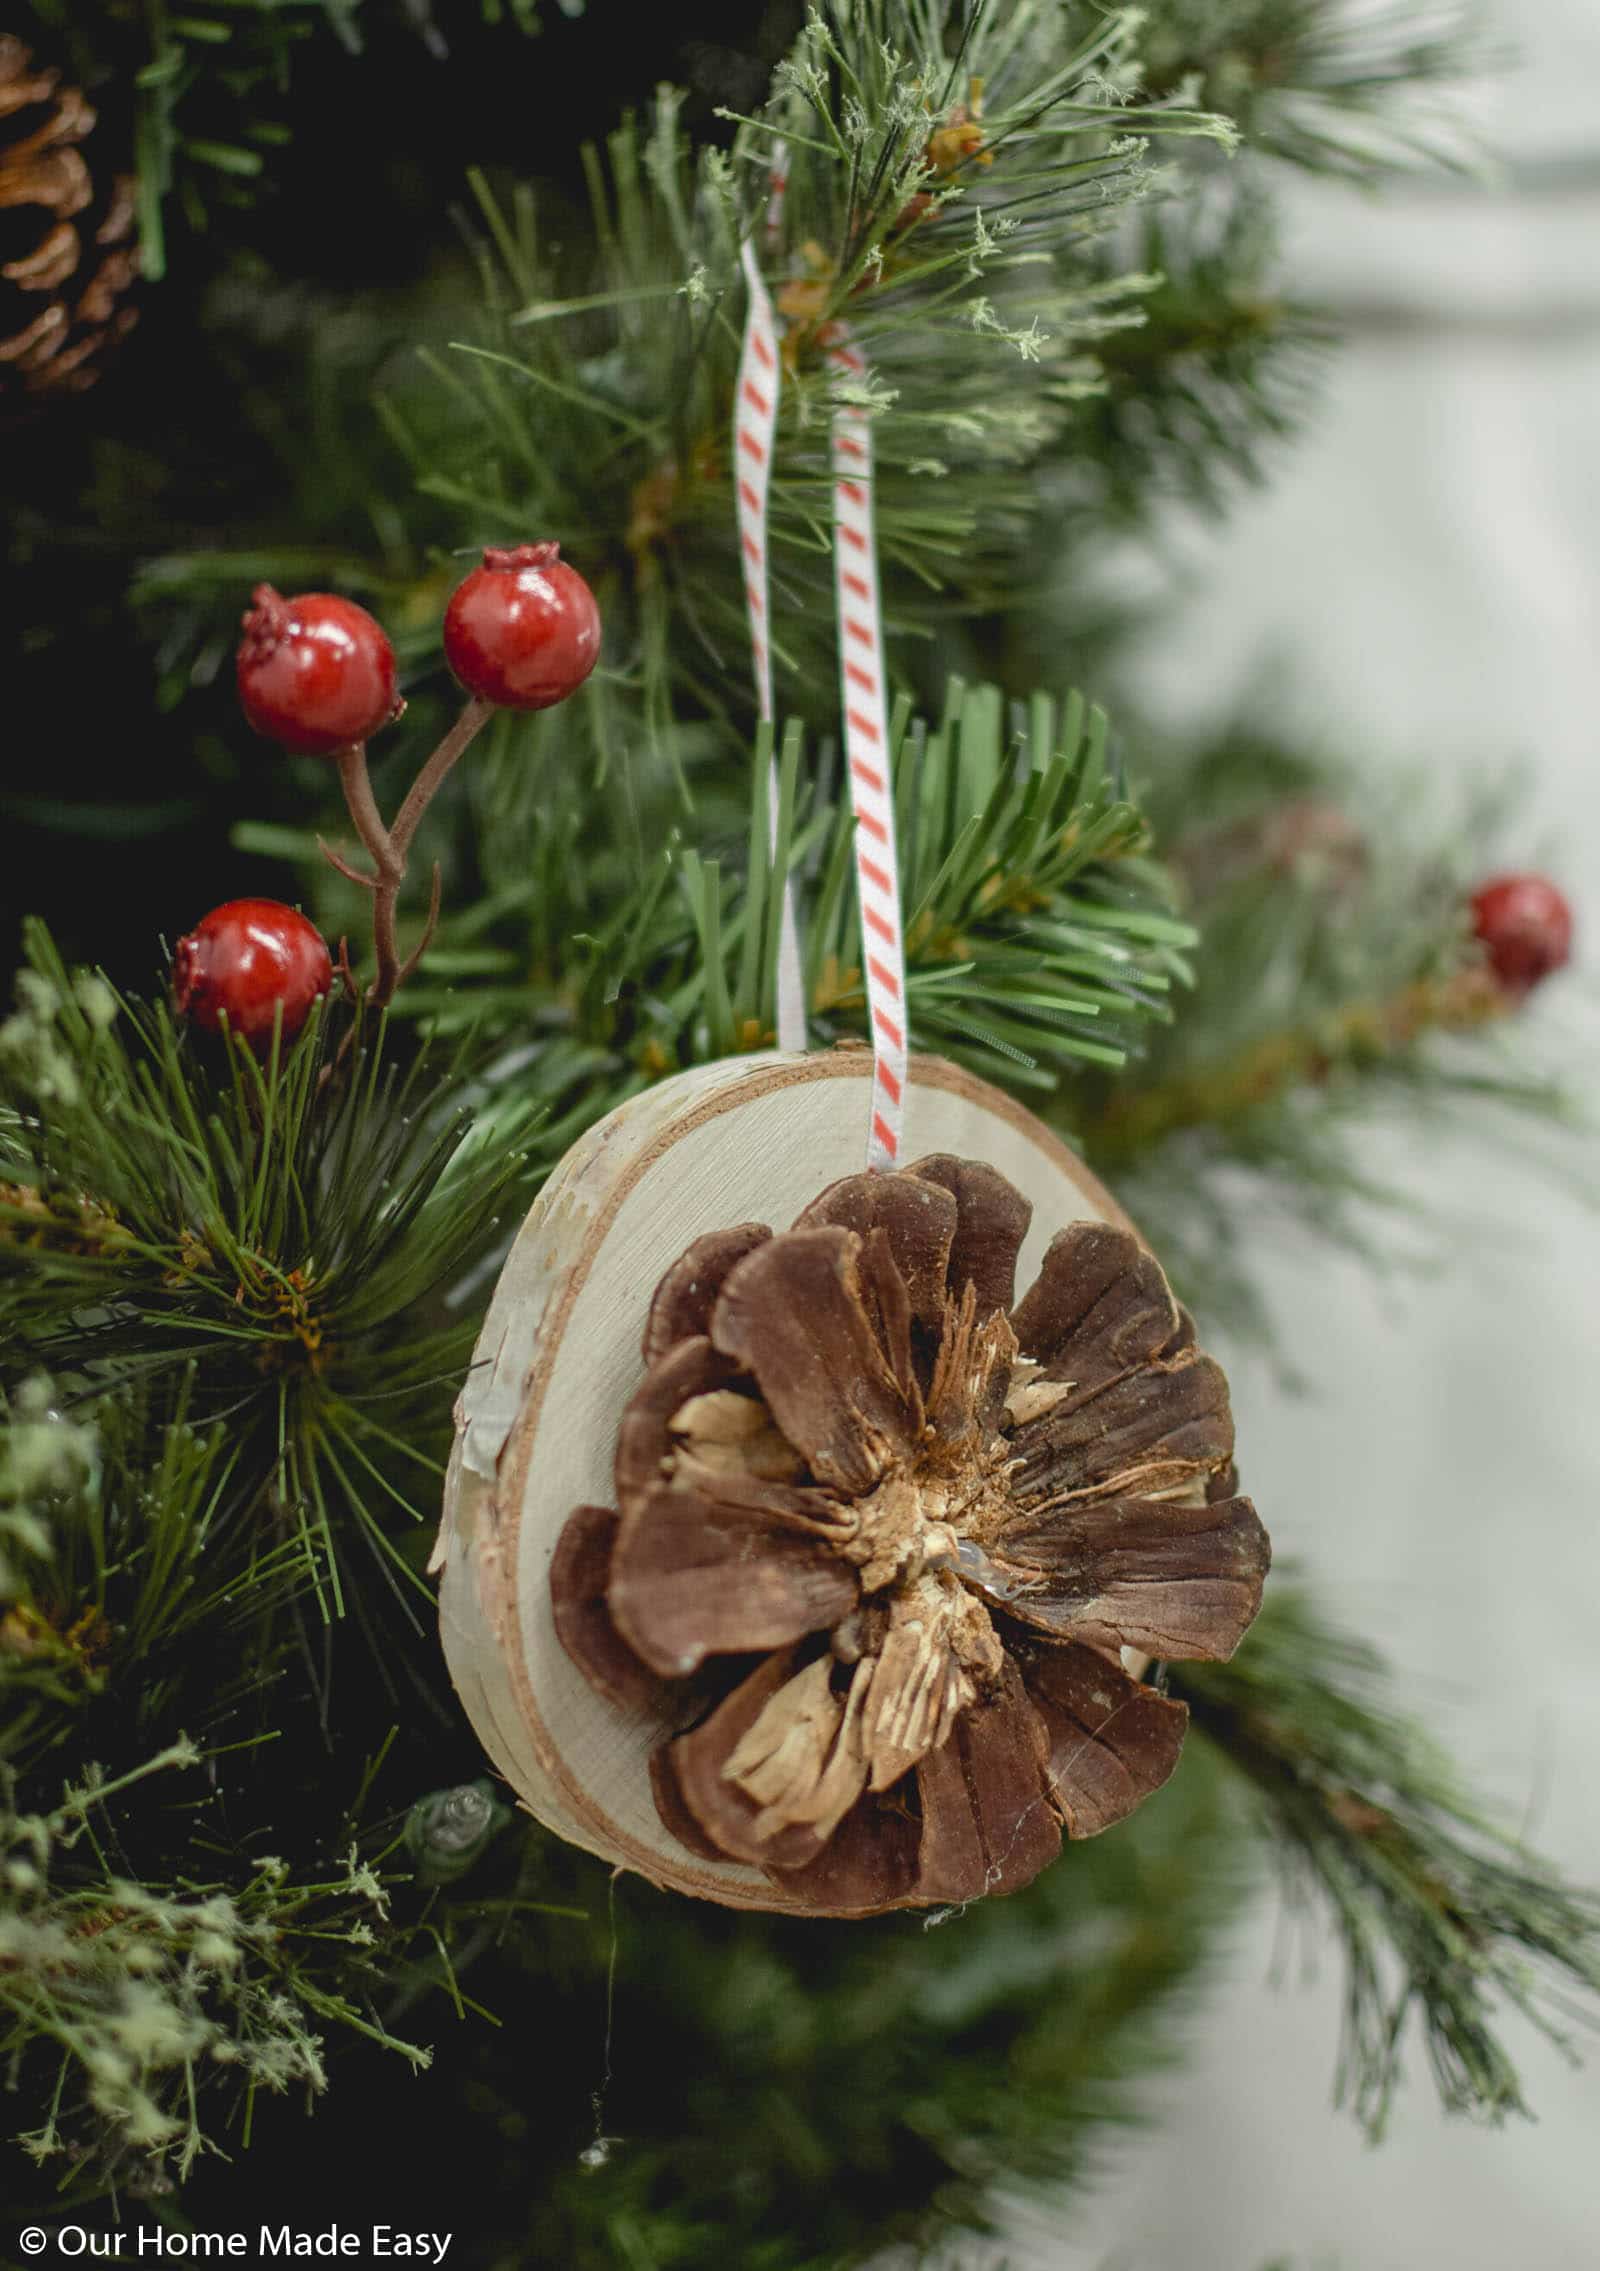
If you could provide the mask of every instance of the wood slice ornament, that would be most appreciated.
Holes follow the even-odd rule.
[[[1098,1833],[1129,1813],[1176,1765],[1187,1711],[1143,1680],[1152,1657],[1225,1657],[1255,1616],[1270,1555],[1264,1530],[1237,1488],[1227,1387],[1130,1222],[1072,1152],[1012,1099],[938,1058],[912,1059],[905,1108],[915,1152],[902,1172],[858,1173],[874,1065],[866,1049],[723,1060],[664,1081],[605,1118],[566,1156],[535,1203],[505,1264],[460,1401],[438,1546],[442,1640],[453,1680],[490,1756],[534,1816],[567,1839],[658,1884],[732,1906],[813,1915],[864,1915],[1018,1889],[1071,1838]]]

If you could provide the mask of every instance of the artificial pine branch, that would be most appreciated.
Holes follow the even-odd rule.
[[[1363,8],[1332,8],[1317,0],[1178,0],[1153,15],[1142,46],[1150,83],[1155,89],[1184,88],[1188,99],[1213,103],[1235,118],[1253,148],[1312,172],[1369,185],[1399,168],[1469,165],[1473,152],[1459,115],[1436,97],[1454,94],[1492,62],[1482,11],[1472,0],[1409,0]]]
[[[453,505],[479,541],[546,529],[596,565],[596,581],[624,679],[574,711],[598,755],[600,706],[623,696],[659,756],[677,716],[718,716],[746,638],[727,442],[742,304],[738,244],[756,225],[773,143],[793,144],[780,243],[766,255],[790,323],[772,502],[781,693],[803,715],[830,676],[819,633],[828,613],[826,424],[833,380],[820,347],[830,321],[846,311],[872,364],[877,517],[891,631],[921,637],[964,607],[996,605],[1030,573],[1039,465],[1067,449],[1079,398],[1097,384],[1092,343],[1136,317],[1130,304],[1152,279],[1096,274],[1089,252],[1151,185],[1146,136],[1229,135],[1225,122],[1168,104],[1127,104],[1110,89],[1114,74],[1133,71],[1132,16],[1116,11],[1064,56],[1056,9],[1030,3],[1019,12],[843,10],[808,26],[769,115],[742,128],[731,160],[712,150],[696,161],[679,132],[677,97],[664,94],[646,128],[624,127],[590,168],[599,259],[571,292],[539,242],[531,194],[509,216],[480,181],[486,329],[433,374],[455,404],[455,423],[412,431],[407,403],[392,398],[386,415],[426,494]],[[944,153],[945,121],[971,109],[967,79],[984,81],[982,132]]]
[[[1044,631],[1064,575],[1092,568],[1107,518],[1137,527],[1148,515],[1151,497],[1176,494],[1208,513],[1224,512],[1240,484],[1261,481],[1277,448],[1299,431],[1315,406],[1335,339],[1326,318],[1287,290],[1281,270],[1273,201],[1258,169],[1243,164],[1186,182],[1184,194],[1145,206],[1138,223],[1138,266],[1155,280],[1138,301],[1142,321],[1107,336],[1096,348],[1102,384],[1081,406],[1073,462],[1061,468],[1060,527],[1051,534],[1064,562],[1038,614]]]
[[[1395,1233],[1396,1192],[1373,1167],[1371,1133],[1385,1111],[1443,1126],[1508,1131],[1528,1154],[1576,1180],[1581,1113],[1564,1080],[1530,1063],[1523,998],[1498,982],[1470,928],[1470,899],[1507,830],[1506,797],[1479,794],[1453,840],[1419,826],[1420,786],[1402,781],[1384,811],[1331,760],[1260,735],[1229,730],[1196,751],[1153,767],[1146,798],[1178,886],[1178,905],[1201,933],[1193,994],[1180,1021],[1151,1027],[1125,1077],[1068,1098],[1087,1156],[1112,1179],[1191,1300],[1273,1346],[1288,1372],[1293,1362],[1251,1283],[1240,1217],[1267,1209],[1319,1239],[1343,1242],[1376,1266],[1393,1267],[1406,1253]]]
[[[1060,708],[1045,695],[1007,707],[997,689],[951,682],[937,729],[898,710],[892,729],[903,899],[906,911],[907,994],[914,1038],[1013,1086],[1050,1091],[1080,1065],[1120,1066],[1143,1047],[1145,1026],[1169,1019],[1168,989],[1188,982],[1196,933],[1173,913],[1167,877],[1151,857],[1148,829],[1109,753],[1106,715],[1074,695]],[[849,1007],[859,998],[854,895],[843,888],[852,830],[841,814],[821,870],[806,944],[814,994],[825,988],[830,1006]]]
[[[1093,1125],[1091,1139],[1096,1157],[1111,1172],[1183,1131],[1207,1130],[1223,1145],[1239,1125],[1282,1105],[1286,1099],[1344,1073],[1355,1077],[1408,1060],[1421,1041],[1434,1035],[1471,1034],[1515,1008],[1505,991],[1475,959],[1445,977],[1413,979],[1384,1000],[1357,999],[1256,1040],[1236,1055],[1161,1082],[1113,1094]]]
[[[1020,1897],[950,1913],[843,1924],[745,1916],[667,1895],[547,1840],[537,1861],[548,1897],[583,1901],[589,1926],[562,1942],[561,1961],[535,1936],[507,1937],[492,1980],[475,1972],[471,1982],[508,2023],[476,2044],[473,2079],[497,2117],[462,2137],[484,2263],[552,2262],[594,2271],[632,2260],[666,2271],[692,2271],[711,2254],[777,2271],[823,2271],[899,2246],[912,2257],[999,2230],[1008,2200],[1085,2181],[1107,2128],[1139,2121],[1139,2084],[1172,2063],[1172,2023],[1193,2001],[1250,1863],[1215,1773],[1202,1762],[1112,1837],[1081,1846]],[[518,2024],[538,2025],[562,2053],[530,2070]],[[607,1980],[615,1963],[609,2078],[597,2106],[588,2094],[606,2068]],[[547,2181],[530,2186],[523,2154],[535,2154]],[[397,2086],[385,2104],[405,2120]]]
[[[662,782],[658,810],[667,845],[650,856],[634,847],[638,810],[591,811],[581,783],[526,762],[497,766],[478,791],[497,818],[484,839],[486,902],[463,928],[449,919],[429,965],[453,985],[413,984],[396,1004],[401,1013],[557,1034],[611,1055],[608,1083],[592,1092],[593,1117],[664,1072],[773,1041],[779,908],[784,877],[799,879],[811,1028],[820,1041],[865,1031],[853,875],[853,818],[831,748],[817,754],[794,724],[780,732],[776,839],[769,845],[766,730],[746,762],[742,810],[695,783],[694,843]],[[1108,748],[1108,719],[1080,696],[1007,704],[995,687],[950,681],[937,723],[899,703],[891,725],[907,929],[908,1004],[913,1045],[949,1054],[1013,1085],[1051,1092],[1084,1066],[1118,1066],[1143,1046],[1146,1026],[1169,1017],[1169,991],[1187,982],[1195,932],[1172,912],[1171,883],[1151,854],[1149,830]]]
[[[323,1081],[339,1043],[332,1018],[263,1064],[232,1042],[210,1056],[161,1003],[123,1003],[99,979],[71,978],[36,925],[20,1011],[0,1029],[0,1162],[0,1300],[11,1327],[12,1364],[48,1369],[79,1404],[121,1381],[194,1378],[191,1417],[229,1416],[238,1497],[296,1541],[304,1574],[326,1613],[342,1606],[349,1552],[361,1543],[391,1580],[418,1586],[412,1551],[395,1538],[396,1517],[420,1524],[411,1481],[394,1480],[385,1409],[415,1397],[408,1451],[426,1465],[472,1332],[438,1311],[442,1293],[493,1241],[498,1207],[529,1180],[528,1139],[544,1108],[527,1089],[496,1118],[503,1148],[491,1151],[470,1129],[467,1051],[399,1063],[368,1016],[345,1078]],[[248,1567],[260,1541],[246,1522],[240,1546]]]
[[[1567,1885],[1550,1867],[1488,1820],[1436,1743],[1396,1706],[1393,1679],[1376,1650],[1325,1621],[1304,1587],[1280,1576],[1240,1653],[1229,1664],[1173,1666],[1171,1688],[1188,1702],[1195,1722],[1251,1784],[1290,1898],[1319,1907],[1342,1944],[1346,1962],[1345,2031],[1338,2090],[1374,2136],[1381,2134],[1397,2088],[1408,2031],[1419,2030],[1445,2107],[1492,2118],[1527,2110],[1513,2061],[1497,2030],[1499,2008],[1513,2007],[1560,2046],[1571,2049],[1574,2026],[1593,2028],[1600,1985],[1600,1897]]]

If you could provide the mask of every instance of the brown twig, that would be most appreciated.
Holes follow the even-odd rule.
[[[457,719],[425,763],[402,804],[391,832],[391,843],[403,866],[413,836],[424,811],[457,761],[493,713],[493,705],[477,696],[468,699]]]
[[[351,882],[369,890],[376,890],[376,878],[355,867],[319,836],[318,841],[319,849],[327,862],[339,873]]]
[[[375,876],[367,879],[373,891],[373,926],[378,968],[368,996],[375,1006],[382,1007],[391,999],[398,980],[399,964],[395,927],[395,905],[406,865],[397,852],[374,799],[367,767],[364,743],[355,743],[340,752],[337,762],[346,804],[363,845],[374,863]]]
[[[392,828],[385,826],[371,787],[364,742],[353,744],[340,752],[337,761],[345,802],[358,835],[374,866],[371,875],[358,870],[319,838],[321,852],[337,872],[372,892],[377,969],[366,997],[375,1009],[387,1007],[399,985],[414,971],[436,932],[441,902],[441,873],[435,862],[429,911],[420,940],[404,962],[399,955],[396,932],[396,902],[407,872],[407,855],[419,822],[441,784],[492,713],[492,704],[472,696],[422,768],[402,804]],[[342,968],[348,972],[348,960],[341,947]]]
[[[442,868],[437,861],[433,864],[429,910],[421,936],[399,971],[396,983],[401,984],[412,974],[431,942],[437,927],[441,907],[442,887]]]
[[[1329,1015],[1262,1036],[1235,1055],[1140,1090],[1125,1089],[1114,1095],[1088,1133],[1090,1156],[1100,1162],[1120,1162],[1184,1129],[1237,1121],[1298,1089],[1322,1085],[1342,1065],[1379,1063],[1403,1052],[1428,1034],[1470,1031],[1513,1010],[1515,999],[1479,962],[1471,961],[1446,976],[1412,981],[1384,999],[1347,1002]]]

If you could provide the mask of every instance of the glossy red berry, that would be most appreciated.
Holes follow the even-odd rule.
[[[543,709],[562,701],[580,686],[593,669],[601,646],[601,621],[593,593],[581,575],[560,560],[558,544],[545,543],[485,550],[482,566],[472,571],[452,595],[444,620],[444,647],[451,670],[469,692],[497,706],[525,710]]]
[[[242,707],[253,729],[295,753],[328,756],[365,739],[400,712],[394,651],[383,629],[365,609],[335,594],[311,593],[285,598],[265,583],[255,588],[237,655],[237,684]]]
[[[1523,993],[1569,961],[1573,931],[1572,911],[1560,889],[1540,875],[1504,875],[1491,878],[1473,895],[1472,906],[1475,932],[1485,948],[1490,968],[1505,987]]]
[[[333,979],[329,949],[312,923],[299,911],[273,900],[252,898],[232,901],[213,909],[174,949],[174,989],[177,1012],[203,1031],[218,1031],[225,1015],[229,1029],[261,1056],[270,1051],[276,1010],[282,1005],[282,1037],[285,1045],[302,1030],[314,1002],[329,991]]]

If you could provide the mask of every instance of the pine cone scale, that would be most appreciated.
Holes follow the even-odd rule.
[[[96,126],[96,112],[76,87],[62,85],[58,71],[35,69],[25,44],[8,34],[0,38],[0,211],[6,214],[4,258],[0,258],[0,364],[8,402],[80,390],[93,382],[101,356],[132,326],[136,314],[125,298],[138,273],[133,186],[128,176],[99,177],[79,146]]]

